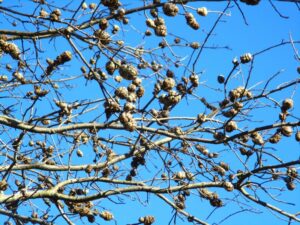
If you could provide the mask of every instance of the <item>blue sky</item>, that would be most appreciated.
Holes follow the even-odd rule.
[[[217,83],[217,75],[222,74],[227,75],[232,67],[232,59],[247,53],[255,54],[269,47],[291,39],[295,41],[300,41],[300,12],[296,5],[291,3],[273,2],[276,7],[283,16],[289,17],[288,19],[282,18],[272,7],[269,2],[263,0],[259,5],[254,7],[239,3],[242,14],[233,2],[206,43],[195,68],[195,72],[199,74],[201,84],[194,93],[200,97],[205,97],[208,102],[216,104],[224,98],[223,86]],[[218,224],[223,220],[222,225],[232,225],[245,224],[258,225],[263,223],[277,225],[288,224],[267,209],[247,201],[236,192],[229,193],[218,189],[212,189],[218,192],[226,206],[214,211],[208,202],[200,198],[195,191],[187,201],[187,211],[199,218],[211,224]],[[182,64],[187,64],[190,58],[194,59],[198,52],[184,45],[197,41],[201,46],[227,2],[217,2],[201,1],[188,4],[191,8],[186,8],[189,12],[194,12],[192,8],[205,7],[210,11],[206,17],[201,17],[195,13],[195,17],[200,24],[200,29],[196,31],[187,26],[183,13],[183,8],[179,7],[181,15],[174,18],[165,18],[169,35],[165,39],[171,46],[175,37],[183,38],[182,46],[173,46],[171,52],[168,48],[155,50],[153,55],[172,54],[180,56]],[[256,56],[252,73],[248,86],[257,94],[264,86],[268,78],[279,72],[280,75],[270,82],[270,87],[277,87],[286,82],[299,78],[296,70],[300,63],[295,58],[294,50],[291,44],[286,44]],[[46,100],[38,102],[35,107],[36,116],[42,116],[55,108],[52,100],[58,98],[66,102],[97,99],[104,99],[98,87],[94,82],[84,80],[79,69],[82,65],[79,59],[74,57],[72,63],[67,64],[53,75],[53,79],[81,76],[77,79],[59,84],[62,89],[61,96],[52,91]],[[137,222],[138,217],[144,215],[155,215],[157,224],[168,224],[174,212],[169,206],[155,196],[138,193],[124,199],[124,204],[114,204],[108,200],[96,201],[100,208],[111,210],[119,224],[129,224]],[[145,24],[145,16],[143,12],[128,15],[131,24],[126,25],[116,22],[122,30],[112,38],[116,40],[123,40],[126,45],[134,47],[142,46],[146,49],[154,49],[163,38],[153,36],[146,37],[142,34],[147,28]],[[245,129],[251,129],[257,126],[278,122],[279,108],[275,109],[274,101],[264,100],[257,105],[262,108],[256,110],[251,121],[239,121]],[[171,116],[181,116],[194,117],[199,113],[207,112],[204,106],[195,96],[190,96],[172,110]],[[282,200],[295,203],[293,207],[289,205],[272,201],[266,194],[260,193],[263,199],[267,199],[276,205],[293,213],[300,210],[300,193],[299,188],[291,192],[287,191],[279,192],[275,190],[270,191]],[[64,38],[55,38],[49,42],[45,40],[41,41],[41,46],[44,51],[39,54],[44,63],[46,57],[54,58],[63,51],[72,49]],[[299,158],[299,144],[284,137],[275,150],[267,147],[266,151],[274,152],[285,161],[291,161]],[[289,88],[281,92],[271,95],[272,99],[280,103],[284,98],[293,98],[295,103],[292,113],[299,118],[300,110],[299,102],[300,94],[297,89]],[[141,168],[140,175],[141,179],[149,179],[162,170],[162,165],[157,154],[149,154],[149,163],[146,168]],[[147,70],[140,72],[146,92],[145,98],[141,100],[140,106],[144,105],[151,96],[152,90],[157,77],[162,76]],[[249,64],[241,65],[239,72],[234,74],[228,84],[228,89],[244,85],[250,68]],[[229,161],[233,169],[238,168],[240,162],[226,146],[209,146],[212,152],[220,152],[222,160]],[[78,122],[86,122],[93,121],[97,116],[97,122],[104,122],[103,106],[101,102],[94,105],[98,109],[78,118]],[[9,16],[0,15],[0,29],[34,29],[31,25],[18,23],[17,27],[12,27],[13,19]],[[178,81],[182,75],[189,76],[189,72],[182,67],[177,69],[162,58],[158,57],[154,60],[175,71],[175,76]],[[74,155],[73,162],[77,164],[84,163],[92,163],[94,155],[90,146],[81,146],[88,157],[80,159]],[[14,5],[13,9],[19,10],[19,4],[26,5],[25,10],[28,14],[33,11],[31,1],[4,1],[0,6]],[[102,131],[100,137],[125,136],[135,137],[136,133],[109,131]],[[30,62],[35,63],[33,45],[25,42],[26,56]],[[25,101],[1,98],[0,104],[21,103],[25,109],[30,103]],[[73,41],[78,45],[85,57],[93,57],[92,52],[81,42]],[[128,1],[122,1],[126,9],[142,5],[143,1]],[[52,141],[56,143],[61,142],[65,145],[57,147],[61,152],[70,146],[58,137],[53,137]],[[10,57],[1,57],[0,73],[7,73],[4,68]],[[12,93],[19,95],[26,93],[31,87],[25,87],[16,90]],[[107,59],[101,55],[99,65],[103,70]],[[176,225],[190,224],[185,220],[176,219]],[[118,148],[114,151],[120,154],[126,152],[127,148]],[[184,126],[186,122],[174,121],[171,125]],[[86,219],[74,221],[77,224],[88,224]],[[11,137],[7,134],[0,137],[3,141]],[[275,183],[282,187],[286,187],[282,180]],[[99,218],[99,224],[114,224],[114,222],[103,222]],[[10,92],[0,93],[0,97],[9,96]],[[271,158],[266,157],[266,163],[275,163]],[[111,79],[107,82],[117,86],[121,86]],[[80,1],[75,1],[70,5],[75,8]],[[115,89],[107,86],[109,92],[113,93]],[[129,161],[121,165],[128,169]],[[157,109],[159,104],[155,103],[150,106]],[[189,163],[189,158],[182,158],[183,162]],[[228,215],[236,213],[236,215],[224,220]],[[82,23],[87,17],[77,19]],[[20,118],[17,110],[13,116]],[[250,160],[249,165],[253,167],[254,163]],[[37,68],[37,74],[41,74],[41,70]],[[45,139],[41,134],[37,139]],[[129,60],[135,61],[128,55]],[[92,32],[90,28],[85,32]],[[20,45],[21,41],[14,41]],[[112,200],[119,200],[115,196]],[[250,214],[249,209],[255,211]],[[0,222],[4,221],[0,215]],[[299,43],[294,45],[299,48]],[[58,224],[65,223],[61,220]],[[122,85],[127,84],[124,80]],[[52,3],[57,4],[58,0]],[[58,3],[63,4],[68,1]]]

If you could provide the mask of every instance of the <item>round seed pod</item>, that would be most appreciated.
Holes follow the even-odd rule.
[[[163,11],[165,15],[174,17],[175,16],[176,16],[179,10],[179,9],[176,4],[172,3],[165,3],[163,6]]]
[[[224,75],[220,74],[222,75],[220,75],[217,77],[218,83],[223,84],[225,82],[225,78]]]
[[[229,121],[225,127],[226,132],[231,132],[237,129],[238,128],[236,122],[232,121],[230,121],[230,123]]]
[[[163,80],[161,88],[165,91],[168,91],[175,87],[176,84],[174,79],[169,77]]]
[[[99,25],[100,29],[103,30],[107,29],[109,24],[107,19],[103,18],[101,20],[100,18]]]
[[[207,16],[208,12],[207,8],[205,7],[200,7],[202,8],[197,8],[197,13],[202,16]]]
[[[164,25],[159,25],[155,27],[154,32],[155,30],[155,35],[163,37],[167,36],[167,27]]]
[[[126,87],[120,87],[115,90],[115,95],[121,99],[126,99],[128,96],[128,91]]]
[[[108,221],[112,220],[114,218],[112,213],[108,211],[104,211],[100,213],[99,216],[105,220]]]
[[[156,26],[154,20],[150,19],[147,19],[146,21],[146,25],[151,28],[155,28]]]
[[[292,108],[293,108],[293,106],[294,104],[292,99],[285,99],[282,103],[281,109],[283,110],[281,111],[286,111]]]
[[[194,49],[198,49],[200,46],[199,42],[192,42],[192,44],[191,42],[189,46]]]
[[[293,128],[290,126],[284,126],[281,128],[281,132],[284,136],[289,137],[291,136],[293,132]]]
[[[129,80],[133,80],[137,77],[138,73],[138,72],[137,68],[130,64],[124,64],[120,66],[119,71],[120,74],[124,79]]]
[[[296,188],[296,184],[294,182],[290,181],[291,182],[287,182],[286,185],[287,189],[291,191],[295,189]]]
[[[108,32],[107,34],[107,32],[100,29],[101,30],[97,30],[94,32],[94,36],[99,39],[100,43],[104,45],[108,45],[111,41],[111,37],[110,36]]]
[[[276,132],[269,140],[270,143],[274,144],[278,143],[281,139],[281,137],[280,133]]]

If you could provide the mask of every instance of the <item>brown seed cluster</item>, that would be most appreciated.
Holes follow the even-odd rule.
[[[170,16],[176,16],[179,11],[179,9],[176,4],[172,3],[165,3],[163,6],[163,11],[165,15]]]
[[[186,13],[185,15],[186,21],[189,26],[195,30],[198,30],[200,27],[199,23],[197,22],[193,14],[191,13]]]
[[[120,66],[119,71],[121,77],[127,80],[133,80],[137,77],[138,73],[138,71],[136,67],[131,64],[124,64]]]
[[[0,56],[2,51],[3,52],[10,55],[13,59],[18,60],[20,60],[20,51],[18,47],[18,46],[13,43],[7,42],[4,40],[0,38]]]
[[[200,7],[202,8],[197,8],[197,13],[202,16],[207,16],[208,15],[208,11],[206,7]]]
[[[60,16],[61,18],[61,11],[58,9],[53,10],[50,14],[50,20],[53,21],[60,21],[61,20]]]
[[[133,131],[136,129],[136,123],[131,113],[129,112],[124,112],[120,114],[119,119],[120,121],[123,125],[125,129],[132,132]]]
[[[101,218],[102,218],[107,221],[109,221],[113,219],[114,218],[112,213],[108,211],[104,211],[99,214]]]
[[[104,45],[108,45],[111,41],[111,38],[109,33],[103,30],[99,29],[98,31],[97,29],[94,33],[94,36],[100,41],[98,42]]]
[[[240,56],[240,60],[242,64],[245,64],[251,62],[253,58],[251,54],[249,53],[245,53],[244,55]]]
[[[152,225],[155,221],[155,217],[153,216],[143,216],[145,217],[141,217],[139,218],[139,222],[144,224],[145,225]]]
[[[46,70],[46,74],[49,75],[53,72],[52,71],[56,69],[58,67],[56,66],[62,65],[67,62],[71,60],[72,60],[72,53],[70,51],[66,51],[64,52],[58,56],[57,57],[53,62],[51,59],[47,59],[48,66]]]
[[[223,206],[223,203],[219,198],[218,194],[216,192],[212,192],[205,188],[201,188],[200,190],[199,188],[199,193],[201,197],[210,201],[210,204],[214,207],[219,207]]]

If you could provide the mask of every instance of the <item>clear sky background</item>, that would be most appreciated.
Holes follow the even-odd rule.
[[[280,13],[288,19],[282,17],[275,11],[267,0],[262,0],[260,4],[254,7],[239,3],[242,14],[233,2],[212,33],[196,65],[196,72],[201,74],[200,79],[201,84],[195,93],[200,97],[205,96],[207,101],[215,103],[225,97],[217,90],[222,90],[222,86],[217,83],[217,75],[222,74],[227,75],[232,67],[232,59],[248,52],[255,54],[271,46],[290,40],[300,41],[300,10],[294,3],[273,2]],[[225,207],[214,210],[208,202],[195,195],[187,200],[187,211],[201,219],[213,224],[232,225],[258,225],[265,224],[280,225],[289,223],[278,218],[282,217],[262,207],[238,198],[242,202],[238,203],[230,200],[238,193],[229,193],[217,190],[225,203]],[[265,85],[266,79],[280,71],[280,75],[269,85],[275,87],[285,82],[296,79],[299,75],[296,70],[300,63],[295,59],[292,45],[287,44],[258,55],[255,59],[253,72],[248,87],[251,87],[254,92],[259,90]],[[112,211],[119,225],[136,223],[139,216],[146,215],[153,215],[157,218],[155,224],[168,224],[174,212],[169,206],[155,196],[143,194],[132,194],[132,201],[127,200],[122,204],[115,205],[108,201],[100,201],[99,205]],[[183,15],[172,18],[165,18],[169,34],[166,38],[167,43],[172,43],[175,35],[188,41],[182,44],[198,41],[201,45],[221,12],[228,2],[217,2],[201,1],[196,3],[189,3],[188,5],[196,8],[206,6],[209,11],[208,17],[195,16],[201,27],[197,32],[187,26]],[[131,24],[124,26],[119,24],[123,30],[113,38],[124,40],[125,44],[133,46],[142,46],[146,49],[155,47],[163,39],[154,36],[146,37],[142,34],[146,29],[144,12],[128,15]],[[60,98],[66,101],[102,98],[97,85],[80,78],[69,83],[76,87],[71,90],[64,86],[64,92]],[[300,145],[284,137],[277,147],[277,153],[284,161],[299,159]],[[278,113],[274,113],[274,107],[263,107],[257,111],[257,118],[253,118],[256,122],[244,121],[243,126],[249,129],[262,124],[268,124],[278,120]],[[193,116],[205,111],[202,104],[195,98],[189,96],[189,101],[176,107],[172,115],[176,116]],[[43,41],[44,56],[54,58],[61,52],[72,49],[65,40],[59,38],[49,43]],[[300,210],[300,187],[292,192],[287,191],[281,192],[279,198],[285,201],[292,202],[295,206],[271,202],[293,213]],[[293,98],[295,102],[294,115],[300,115],[300,93],[291,88],[271,96],[279,102],[286,98]],[[240,73],[233,76],[229,83],[229,87],[235,87],[243,85],[249,69],[249,65],[243,65]],[[31,29],[31,25],[11,27],[12,19],[0,14],[0,29]],[[81,75],[80,68],[83,64],[73,63],[62,68],[61,73],[66,73],[70,76]],[[173,47],[174,53],[183,57],[185,65],[193,52],[191,48]],[[32,12],[30,1],[4,1],[1,5],[14,5],[17,10],[20,3],[26,5],[25,11]],[[52,99],[37,104],[37,114],[42,115],[46,112]],[[127,0],[122,2],[127,9],[142,5],[144,1],[135,1]],[[155,80],[148,79],[145,85],[147,94],[150,98]],[[143,177],[151,177],[151,170],[155,171],[155,163],[151,163],[142,173]],[[79,119],[83,121],[89,121],[96,117],[98,111],[94,111]],[[0,72],[4,72],[4,66],[10,59],[2,57],[0,61]],[[77,164],[91,162],[92,157],[88,157],[80,161],[75,157],[73,162]],[[224,146],[219,146],[211,151],[220,152],[227,151]],[[176,225],[191,224],[185,220],[176,219]],[[188,77],[188,72],[179,69],[175,75],[179,77],[185,73]],[[114,224],[115,221],[105,222],[98,218],[98,224]],[[88,224],[87,219],[75,221],[76,224]],[[168,50],[158,50],[158,54],[171,54]],[[253,214],[242,209],[253,207]],[[149,71],[142,74],[146,81],[146,76],[152,76]],[[80,1],[75,1],[70,5],[76,8]],[[224,159],[230,160],[232,155],[224,154]],[[109,133],[103,132],[104,136],[114,135],[117,133]],[[105,116],[101,115],[99,121],[103,123]],[[233,158],[231,162],[234,169],[236,162]],[[227,216],[236,213],[236,215],[224,220]],[[261,192],[263,198],[271,199]],[[82,51],[87,56],[91,56],[86,51]],[[286,187],[283,181],[277,181],[282,183],[282,187]],[[115,152],[121,152],[125,149],[119,149]],[[69,1],[63,1],[59,4],[64,4]],[[4,222],[4,219],[0,217],[0,222]],[[180,6],[181,15],[184,11]],[[28,90],[22,89],[23,94]],[[65,224],[61,220],[58,224]],[[52,1],[56,4],[61,1]],[[85,1],[89,4],[93,1]],[[0,137],[4,140],[8,137]],[[16,113],[15,117],[21,116]],[[32,56],[28,55],[28,60]],[[53,94],[53,98],[58,97]]]

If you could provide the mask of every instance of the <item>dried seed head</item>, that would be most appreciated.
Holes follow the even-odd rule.
[[[283,112],[284,112],[292,108],[293,108],[294,104],[293,100],[291,99],[285,99],[282,103],[282,104],[281,108]]]
[[[170,16],[176,16],[179,10],[179,9],[176,4],[172,3],[165,3],[163,6],[163,11],[165,15]]]
[[[225,78],[224,75],[220,74],[222,75],[218,75],[217,79],[218,81],[218,83],[223,84],[225,82]]]
[[[202,8],[197,8],[197,13],[202,16],[207,16],[208,12],[207,8],[205,7],[200,7]]]
[[[82,151],[79,149],[76,151],[77,156],[79,157],[83,157],[84,156]]]
[[[155,30],[155,35],[163,37],[167,36],[167,27],[164,25],[159,25],[155,27],[154,32]]]
[[[119,71],[120,74],[124,79],[129,80],[133,80],[137,77],[138,73],[138,72],[137,68],[130,64],[124,64],[120,66]]]
[[[271,138],[270,136],[269,142],[273,144],[274,144],[278,143],[281,139],[281,137],[280,133],[276,132],[274,135],[273,134]]]
[[[192,42],[191,44],[190,42],[190,47],[194,49],[198,49],[200,46],[199,42]]]
[[[146,21],[146,25],[151,28],[155,28],[156,26],[154,20],[150,19],[147,19]]]
[[[241,63],[245,64],[250,62],[250,60],[251,62],[253,58],[251,54],[250,53],[246,53],[240,57]]]
[[[86,2],[83,2],[81,6],[82,9],[85,10],[89,7],[88,6]]]
[[[108,211],[104,211],[99,214],[101,218],[102,218],[107,221],[109,221],[113,219],[114,218],[112,213]]]
[[[225,127],[226,132],[231,132],[237,129],[238,128],[236,122],[232,121],[230,121],[230,123],[229,121]]]
[[[281,132],[284,136],[289,137],[291,136],[293,132],[293,128],[290,126],[284,126],[281,128]]]
[[[176,84],[174,79],[169,77],[163,80],[161,88],[165,91],[168,91],[175,87]]]
[[[101,30],[97,30],[94,32],[94,36],[99,39],[100,43],[104,45],[108,45],[111,41],[111,37],[110,36],[108,32],[107,34],[107,32],[100,29]]]
[[[107,29],[109,24],[107,19],[103,18],[101,20],[100,18],[99,25],[100,29],[103,30]]]

